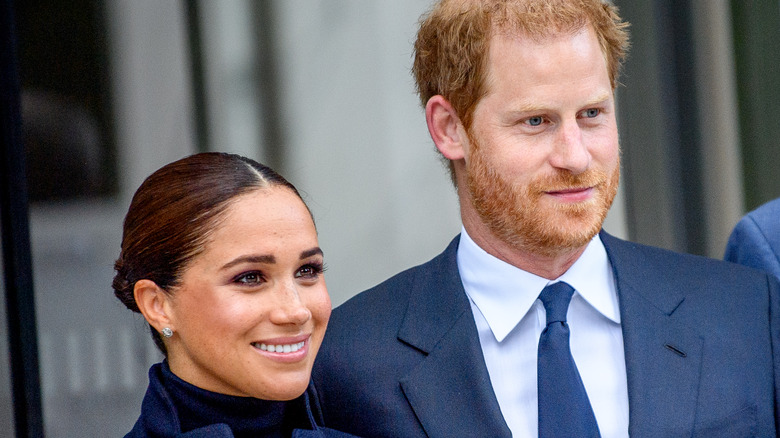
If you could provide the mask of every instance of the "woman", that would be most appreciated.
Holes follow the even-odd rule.
[[[331,307],[323,275],[323,260],[312,216],[294,186],[269,168],[247,158],[223,153],[202,153],[168,164],[147,178],[135,193],[124,223],[123,241],[113,284],[115,295],[131,310],[141,313],[149,324],[154,341],[166,357],[162,363],[153,365],[149,372],[150,383],[142,405],[141,415],[128,437],[198,436],[221,437],[265,436],[324,437],[349,435],[318,427],[314,421],[307,393],[312,365],[324,335]]]

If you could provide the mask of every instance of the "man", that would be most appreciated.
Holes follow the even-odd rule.
[[[597,0],[441,0],[421,24],[415,47],[414,71],[432,139],[449,164],[459,197],[463,230],[439,257],[394,277],[334,310],[313,376],[326,425],[365,437],[699,436],[775,436],[780,319],[779,286],[775,279],[743,267],[624,242],[600,230],[619,183],[619,153],[614,96],[619,66],[627,46],[626,26],[612,7]]]
[[[744,216],[735,227],[729,238],[724,256],[725,260],[749,266],[766,271],[780,278],[780,198],[768,202]]]

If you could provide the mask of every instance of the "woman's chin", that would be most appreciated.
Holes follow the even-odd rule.
[[[258,381],[257,390],[250,394],[253,397],[265,400],[276,401],[286,401],[293,400],[301,396],[305,392],[308,387],[310,379],[310,370],[309,372],[287,373],[275,376],[271,375],[264,376],[262,385],[259,385],[260,381]]]

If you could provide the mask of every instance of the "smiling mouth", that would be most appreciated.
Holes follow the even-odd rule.
[[[279,344],[271,345],[263,343],[258,344],[253,342],[253,345],[261,350],[270,352],[281,353],[290,353],[295,352],[304,347],[305,341],[300,342],[291,344]]]

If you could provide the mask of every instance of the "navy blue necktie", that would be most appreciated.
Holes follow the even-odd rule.
[[[566,283],[558,282],[545,287],[539,297],[545,306],[547,317],[547,325],[540,337],[538,348],[538,402],[539,438],[584,437],[600,437],[598,426],[585,389],[571,354],[569,339],[569,328],[566,322],[567,311],[574,289]]]

